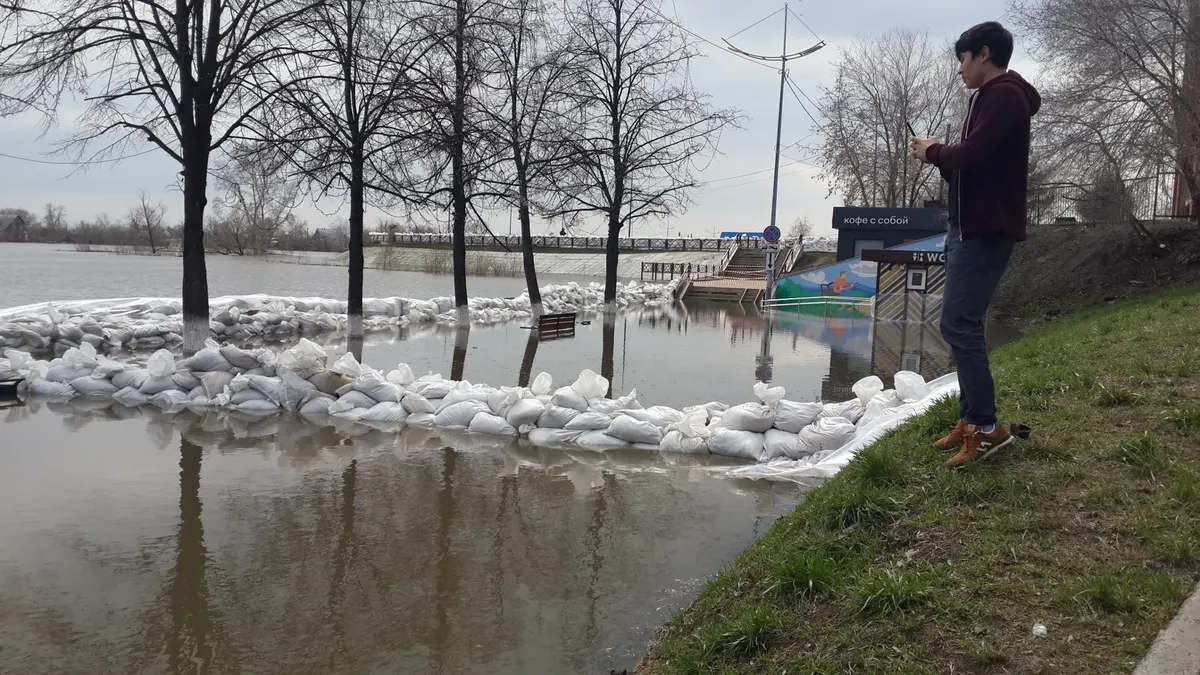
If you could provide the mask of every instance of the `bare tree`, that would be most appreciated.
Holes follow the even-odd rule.
[[[806,216],[800,216],[795,219],[786,236],[786,241],[791,245],[803,247],[805,240],[812,234],[812,224]]]
[[[184,199],[183,276],[184,349],[199,350],[208,336],[208,296],[203,237],[210,159],[242,128],[248,116],[272,98],[255,75],[292,50],[295,22],[323,0],[176,0],[173,4],[150,0],[80,0],[70,2],[30,1],[0,13],[0,33],[7,37],[0,49],[0,89],[4,111],[39,110],[52,122],[64,96],[86,92],[87,108],[78,121],[79,131],[68,143],[81,155],[92,150],[91,158],[118,156],[148,141],[180,164]]]
[[[821,157],[822,177],[829,184],[830,194],[839,194],[847,205],[865,205],[885,207],[914,207],[941,194],[942,180],[935,167],[912,162],[908,156],[909,123],[919,135],[944,137],[948,128],[957,131],[962,121],[965,99],[951,49],[930,40],[928,34],[894,29],[880,37],[860,38],[841,50],[834,64],[834,84],[823,91],[819,107],[825,122],[818,130],[822,137],[814,151]]]
[[[528,292],[534,316],[541,316],[543,308],[535,266],[531,225],[535,197],[549,189],[549,174],[562,165],[564,144],[551,142],[552,137],[561,136],[562,110],[569,102],[563,84],[570,62],[567,55],[554,44],[556,27],[546,4],[540,0],[513,0],[502,16],[504,22],[494,46],[494,58],[498,65],[497,85],[500,95],[499,105],[485,107],[502,136],[509,153],[507,170],[501,170],[499,190],[508,194],[506,200],[515,205],[521,231],[523,264]]]
[[[280,80],[279,104],[263,111],[261,136],[275,140],[278,150],[297,168],[319,199],[335,193],[348,197],[350,230],[347,305],[350,338],[362,335],[364,217],[366,202],[391,203],[410,199],[406,174],[408,143],[413,135],[405,129],[414,95],[415,66],[428,46],[414,40],[414,31],[400,0],[332,0],[317,7],[304,21],[312,45],[286,62]]]
[[[1042,68],[1044,106],[1039,116],[1045,140],[1059,158],[1063,177],[1079,183],[1090,183],[1100,170],[1110,184],[1114,176],[1125,182],[1140,178],[1150,180],[1166,167],[1176,170],[1193,204],[1200,200],[1200,4],[1190,0],[1146,0],[1134,3],[1126,0],[1016,0],[1011,11]],[[1135,221],[1134,230],[1144,230]]]
[[[548,213],[574,223],[593,215],[603,218],[608,232],[605,301],[610,310],[615,300],[620,235],[623,229],[639,220],[668,217],[687,209],[691,192],[698,184],[692,172],[698,163],[715,152],[721,130],[738,122],[735,111],[711,108],[706,96],[693,89],[687,72],[696,50],[680,27],[662,14],[659,0],[579,0],[567,16],[569,69],[565,85],[573,104],[568,112],[569,132],[560,139],[569,149],[573,166],[554,175],[557,194]]]
[[[209,230],[216,238],[212,246],[219,253],[241,255],[265,253],[271,248],[278,234],[293,219],[292,212],[299,203],[300,187],[298,181],[287,177],[282,166],[273,154],[240,151],[228,164],[215,174],[216,181],[224,194],[219,201],[220,211],[210,222]]]
[[[131,209],[127,218],[130,229],[134,231],[136,240],[141,245],[148,247],[152,255],[157,253],[166,244],[166,234],[164,226],[166,208],[162,203],[153,204],[145,193],[142,193],[139,203]]]

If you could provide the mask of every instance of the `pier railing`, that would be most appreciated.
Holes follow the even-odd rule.
[[[671,252],[721,252],[733,244],[734,240],[706,238],[618,238],[618,248],[624,251]],[[608,237],[585,237],[541,235],[532,237],[534,249],[606,251],[608,243]],[[423,246],[434,247],[451,246],[453,242],[451,234],[416,234],[381,232],[372,232],[368,235],[373,243],[403,246]],[[517,235],[466,235],[464,239],[467,247],[477,249],[508,249],[516,251],[521,249],[521,237]],[[743,240],[743,246],[756,244]]]

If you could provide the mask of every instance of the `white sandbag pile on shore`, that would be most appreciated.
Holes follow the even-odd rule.
[[[182,306],[180,299],[158,298],[128,298],[29,305],[0,310],[0,346],[38,354],[51,353],[61,357],[68,349],[87,344],[97,348],[154,349],[181,345],[183,329]],[[219,297],[210,302],[209,333],[216,340],[233,343],[261,340],[291,340],[298,336],[342,332],[347,327],[346,304],[343,300],[256,295]],[[458,321],[452,298],[443,297],[426,300],[395,297],[363,299],[363,322],[365,331],[414,324],[452,324]],[[544,286],[541,294],[546,313],[598,311],[603,308],[603,287],[599,284],[569,284]],[[513,298],[470,298],[468,305],[470,321],[481,324],[496,324],[531,316],[532,310],[527,291]],[[656,306],[672,303],[678,281],[662,284],[641,284],[634,282],[617,286],[617,307]]]
[[[926,384],[916,373],[900,373],[895,377],[908,399],[902,399],[897,390],[882,390],[882,382],[872,376],[855,385],[856,400],[831,404],[786,401],[784,388],[758,384],[753,388],[757,400],[732,407],[716,402],[676,409],[665,406],[643,407],[635,392],[616,399],[607,398],[609,381],[587,369],[570,385],[555,389],[548,373],[538,375],[532,388],[499,387],[446,380],[439,375],[416,377],[405,363],[385,374],[344,355],[331,364],[326,350],[303,338],[295,346],[280,353],[264,349],[246,350],[209,341],[206,349],[179,361],[167,350],[155,351],[144,367],[107,359],[86,342],[47,362],[10,348],[5,354],[7,368],[25,378],[24,393],[35,397],[112,399],[128,407],[152,405],[170,412],[186,409],[230,409],[253,415],[291,413],[368,424],[402,424],[426,428],[457,429],[499,437],[525,437],[538,446],[575,447],[601,451],[623,448],[690,454],[711,454],[766,463],[767,469],[747,470],[746,477],[794,479],[848,463],[847,448],[861,448],[865,437],[874,438],[958,388],[954,375]]]

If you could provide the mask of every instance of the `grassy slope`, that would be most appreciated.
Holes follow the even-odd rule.
[[[1192,287],[1063,319],[998,352],[993,359],[1002,414],[1033,426],[1034,437],[984,463],[955,473],[929,444],[955,421],[957,407],[948,401],[869,448],[715,577],[692,606],[673,619],[637,673],[1129,673],[1200,576],[1200,288]],[[1047,638],[1030,634],[1036,621],[1048,627]]]

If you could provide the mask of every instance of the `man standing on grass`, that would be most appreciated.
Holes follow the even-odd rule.
[[[911,144],[912,157],[938,167],[949,184],[948,229],[946,244],[946,276],[941,332],[951,348],[960,383],[960,420],[948,436],[938,441],[937,448],[945,452],[959,450],[948,463],[957,468],[977,458],[985,458],[1014,441],[1007,429],[997,421],[994,383],[991,374],[985,338],[985,321],[988,308],[1017,242],[1026,239],[1026,195],[1029,157],[1031,117],[1037,113],[1042,99],[1035,89],[1007,66],[1013,52],[1013,35],[996,21],[976,25],[963,33],[954,45],[962,79],[972,93],[959,144],[942,144],[935,138],[913,138]]]

